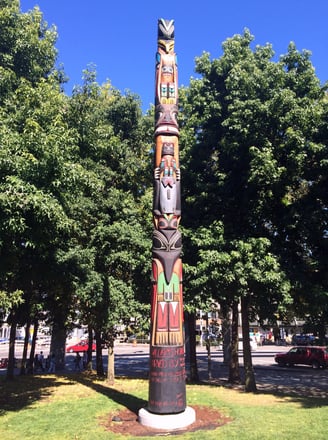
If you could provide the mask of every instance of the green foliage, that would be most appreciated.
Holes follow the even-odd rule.
[[[37,7],[33,11],[26,13],[18,13],[18,2],[9,2],[0,9],[0,31],[1,35],[0,50],[0,66],[2,71],[6,73],[4,78],[1,74],[1,80],[0,91],[4,87],[9,91],[15,88],[20,78],[25,78],[32,84],[36,84],[43,78],[47,78],[51,73],[55,71],[54,66],[57,55],[57,51],[54,45],[57,38],[57,33],[55,28],[48,28],[47,23],[43,21],[42,13]],[[0,102],[1,102],[6,95],[0,94]]]
[[[96,71],[91,68],[84,70],[84,84],[75,89],[71,98],[66,97],[61,90],[63,76],[55,67],[57,52],[54,45],[57,37],[56,28],[48,28],[38,7],[25,14],[19,12],[19,3],[4,4],[0,12],[0,28],[2,36],[0,47],[0,143],[0,254],[1,260],[0,279],[2,290],[9,292],[22,289],[23,306],[14,294],[1,296],[3,305],[19,307],[15,314],[23,325],[28,316],[47,309],[50,321],[59,320],[63,326],[77,319],[101,331],[114,326],[123,317],[133,315],[138,307],[137,295],[145,301],[145,282],[150,263],[150,245],[147,233],[151,228],[149,183],[151,178],[150,143],[145,142],[142,129],[149,125],[147,118],[143,121],[138,97],[128,92],[124,97],[108,83],[100,87],[96,81]]]
[[[232,301],[237,301],[242,296],[248,295],[251,297],[250,312],[253,317],[257,316],[261,319],[274,319],[276,312],[284,313],[286,305],[290,302],[289,292],[290,284],[280,266],[278,258],[270,250],[271,245],[269,239],[252,237],[242,240],[225,240],[223,232],[222,223],[217,222],[205,228],[200,227],[189,237],[197,250],[197,263],[188,282],[189,289],[187,298],[201,292],[203,296],[217,300],[221,303],[231,304]]]
[[[78,227],[77,235],[71,244],[72,248],[71,253],[74,259],[86,255],[74,281],[80,313],[80,321],[90,324],[110,340],[113,336],[116,325],[136,315],[138,309],[142,309],[140,302],[149,300],[145,296],[149,277],[151,257],[150,253],[151,219],[147,212],[151,212],[151,200],[147,186],[151,175],[149,155],[150,147],[146,148],[138,99],[130,94],[123,96],[108,83],[100,86],[95,82],[96,72],[90,68],[84,72],[84,84],[76,88],[69,104],[68,120],[71,128],[77,130],[79,151],[78,161],[91,177],[95,184],[82,187],[78,198],[72,208],[72,215],[76,220]]]
[[[220,59],[211,60],[207,52],[196,60],[196,70],[201,76],[180,94],[182,136],[181,137],[184,162],[183,188],[185,201],[183,223],[191,242],[185,244],[185,259],[187,263],[187,290],[195,296],[197,290],[220,300],[230,300],[248,292],[253,299],[253,305],[262,318],[271,317],[276,313],[283,313],[290,302],[288,291],[293,288],[295,306],[313,267],[327,267],[322,250],[326,247],[327,197],[319,190],[326,180],[323,170],[327,163],[321,159],[327,155],[325,140],[326,103],[324,90],[314,72],[308,51],[298,52],[293,42],[278,62],[271,61],[274,54],[271,45],[251,47],[253,36],[246,29],[243,35],[236,35],[222,43],[224,52]]]
[[[22,298],[23,292],[18,290],[13,291],[15,292],[0,291],[0,315],[3,319],[8,312],[8,311],[22,304],[23,300]]]
[[[61,78],[55,68],[56,52],[54,45],[56,38],[56,30],[48,28],[37,8],[26,14],[19,13],[16,3],[4,6],[0,12],[0,26],[1,30],[0,57],[1,82],[0,87],[0,225],[0,280],[1,290],[7,292],[7,302],[11,303],[9,319],[18,321],[22,326],[30,319],[37,318],[40,310],[53,312],[49,304],[57,302],[58,311],[59,290],[65,290],[63,305],[69,303],[66,274],[62,272],[56,255],[58,250],[66,246],[66,241],[75,229],[74,222],[69,213],[70,205],[76,194],[78,181],[82,173],[74,165],[73,159],[75,154],[74,131],[68,129],[65,112],[68,100],[61,91]],[[21,291],[20,298],[10,293]]]

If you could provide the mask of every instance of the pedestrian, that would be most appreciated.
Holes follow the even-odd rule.
[[[79,353],[77,351],[76,356],[74,360],[75,367],[75,371],[81,371],[81,357]]]
[[[50,365],[48,371],[50,373],[55,373],[56,361],[55,355],[53,352],[50,357],[49,363]]]
[[[34,371],[36,372],[39,367],[39,365],[38,354],[35,354],[34,359]]]
[[[44,367],[43,362],[44,364],[44,358],[42,350],[40,353],[35,355],[34,362],[34,368],[36,373],[38,371],[36,370],[41,370],[42,372],[44,371]]]

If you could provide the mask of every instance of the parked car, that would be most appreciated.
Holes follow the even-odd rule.
[[[328,366],[328,350],[326,347],[310,346],[295,346],[285,353],[277,353],[274,358],[276,363],[283,366],[292,366],[296,364],[309,365],[313,368],[324,368]]]
[[[83,352],[88,350],[88,342],[84,341],[80,341],[79,343],[66,347],[66,352],[68,353],[72,353]],[[92,345],[92,351],[96,351],[96,345],[94,342]]]

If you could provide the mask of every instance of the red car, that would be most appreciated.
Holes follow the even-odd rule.
[[[275,356],[275,361],[278,365],[285,366],[292,366],[296,364],[309,365],[313,368],[324,368],[328,366],[328,350],[326,347],[312,346],[298,346],[291,348],[287,353],[277,353]]]
[[[84,352],[88,350],[88,342],[84,341],[80,341],[80,342],[74,345],[69,346],[66,348],[66,352],[69,353]],[[92,345],[92,351],[96,351],[96,345],[94,342]]]

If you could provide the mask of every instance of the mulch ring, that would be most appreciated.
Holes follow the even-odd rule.
[[[104,427],[107,431],[124,435],[137,437],[140,436],[152,436],[168,434],[178,435],[188,432],[193,432],[199,430],[213,430],[232,421],[232,419],[224,415],[214,408],[192,405],[192,407],[196,413],[196,421],[192,424],[182,429],[167,431],[141,425],[138,421],[136,413],[128,409],[124,408],[120,412],[113,414],[109,414],[105,417],[103,416],[100,420],[100,425]]]

